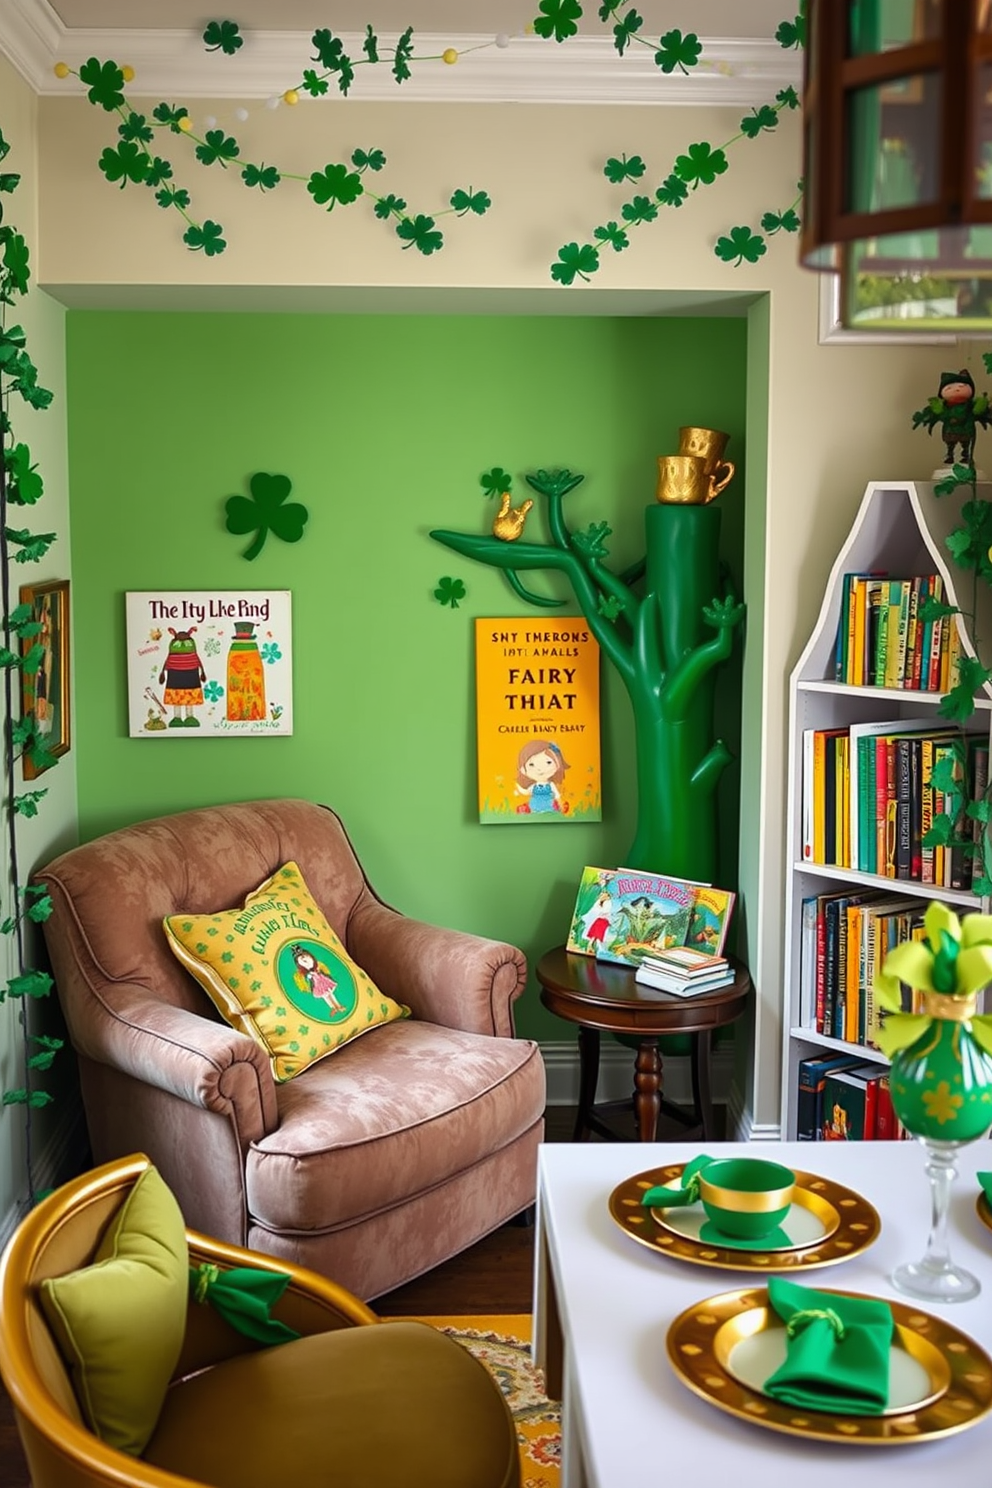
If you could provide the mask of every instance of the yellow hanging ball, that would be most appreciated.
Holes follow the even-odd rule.
[[[70,73],[70,67],[65,63],[60,61],[55,64],[53,70],[56,77],[60,79],[65,79]]]
[[[283,101],[288,105],[292,106],[299,102],[299,92],[295,89],[290,89],[283,93]]]
[[[449,65],[454,65],[458,60],[459,55],[456,49],[448,47],[442,54],[442,60]]]
[[[130,82],[134,80],[135,75],[135,71],[133,67],[129,65],[124,65],[121,69],[125,82]]]
[[[183,115],[177,122],[177,127],[184,132],[189,132],[192,128],[192,119],[187,115]]]

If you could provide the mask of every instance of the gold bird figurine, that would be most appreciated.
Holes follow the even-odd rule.
[[[509,492],[503,492],[500,509],[494,521],[492,531],[497,538],[507,542],[514,541],[521,535],[527,515],[533,505],[533,501],[529,499],[523,502],[520,507],[511,510],[510,505],[511,497]]]

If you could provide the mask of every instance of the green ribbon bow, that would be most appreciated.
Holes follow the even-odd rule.
[[[211,1305],[235,1330],[264,1345],[293,1341],[302,1335],[270,1316],[270,1309],[281,1297],[289,1281],[288,1274],[269,1272],[249,1267],[238,1267],[223,1271],[213,1263],[203,1263],[189,1272],[190,1290],[196,1303]]]
[[[887,1408],[889,1388],[889,1360],[893,1326],[891,1308],[884,1301],[818,1292],[780,1277],[768,1278],[768,1302],[785,1322],[788,1337],[786,1361],[764,1382],[764,1392],[785,1403],[803,1409],[840,1414],[879,1415]]]
[[[900,982],[922,991],[960,997],[971,996],[992,981],[992,915],[973,913],[960,918],[944,905],[932,902],[925,913],[926,940],[899,943],[888,955],[874,982],[875,994],[887,1015],[875,1039],[879,1048],[890,1057],[913,1044],[929,1030],[934,1020],[929,1014],[907,1014],[901,1010]],[[980,1015],[966,1022],[980,1048],[992,1055],[992,1016]]]
[[[662,1185],[657,1185],[646,1190],[641,1199],[642,1206],[668,1208],[687,1206],[697,1201],[700,1193],[699,1172],[715,1160],[704,1153],[684,1166],[681,1178],[682,1187],[675,1189]]]

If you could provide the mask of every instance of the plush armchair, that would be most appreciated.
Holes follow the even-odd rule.
[[[127,827],[65,853],[37,873],[54,904],[44,928],[56,986],[76,1055],[93,1157],[100,1163],[140,1149],[149,1155],[195,1229],[330,1275],[364,1299],[375,1297],[439,1264],[531,1205],[535,1194],[536,1151],[543,1132],[544,1069],[537,1045],[513,1037],[512,1005],[526,983],[525,957],[509,945],[410,920],[383,903],[368,884],[339,818],[324,806],[290,798],[199,809]],[[411,1007],[412,1017],[372,1029],[285,1083],[276,1083],[264,1049],[220,1019],[208,997],[171,954],[161,925],[165,916],[229,910],[289,860],[298,864],[314,898],[349,953],[384,993]]]
[[[85,1268],[149,1162],[140,1153],[81,1176],[50,1195],[19,1225],[0,1260],[0,1377],[11,1398],[34,1488],[195,1488],[267,1488],[277,1482],[326,1483],[351,1488],[386,1480],[400,1488],[519,1488],[519,1458],[514,1423],[494,1379],[461,1345],[419,1322],[381,1323],[365,1305],[343,1288],[311,1272],[231,1247],[187,1229],[190,1266],[244,1267],[288,1273],[289,1283],[271,1315],[302,1336],[293,1342],[260,1349],[207,1306],[189,1299],[182,1349],[150,1438],[139,1457],[110,1444],[87,1425],[68,1368],[38,1299],[42,1282]],[[147,1326],[139,1312],[133,1320],[138,1349],[148,1349]],[[118,1347],[135,1348],[135,1338],[122,1338]]]

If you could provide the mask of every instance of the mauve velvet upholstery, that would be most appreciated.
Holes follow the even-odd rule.
[[[367,882],[339,818],[328,808],[300,800],[267,800],[190,811],[125,828],[62,855],[34,876],[50,893],[54,909],[44,928],[58,992],[77,1057],[94,1161],[104,1162],[139,1149],[147,1152],[179,1199],[188,1226],[311,1267],[368,1299],[391,1289],[466,1247],[533,1202],[545,1097],[544,1067],[535,1043],[513,1038],[512,1006],[527,980],[524,955],[506,944],[410,920],[381,902]],[[411,1007],[412,1018],[371,1030],[285,1084],[276,1085],[263,1050],[220,1020],[206,994],[171,955],[161,925],[166,915],[231,909],[286,861],[297,861],[316,900],[351,955],[386,994]]]

